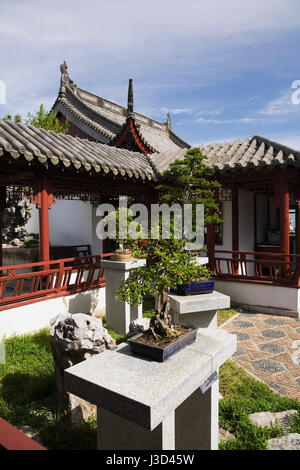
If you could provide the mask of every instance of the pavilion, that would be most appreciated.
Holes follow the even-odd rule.
[[[155,187],[162,173],[174,159],[183,157],[189,146],[170,130],[170,117],[166,123],[159,123],[133,111],[132,81],[129,85],[127,109],[115,104],[116,108],[108,108],[112,103],[99,97],[88,104],[88,93],[78,88],[69,78],[65,64],[61,68],[62,74],[60,92],[53,108],[61,120],[70,118],[70,135],[63,135],[19,123],[0,121],[1,192],[0,196],[1,212],[5,206],[7,190],[13,191],[16,199],[29,198],[37,208],[40,238],[39,261],[5,266],[2,261],[2,246],[0,242],[0,331],[7,308],[26,324],[29,313],[25,315],[20,309],[24,308],[32,315],[34,304],[37,318],[45,310],[44,324],[60,308],[70,308],[70,302],[78,299],[81,311],[90,310],[92,303],[94,312],[103,310],[103,292],[105,281],[101,260],[108,250],[95,238],[96,208],[102,202],[117,202],[119,195],[127,195],[130,201],[150,204],[157,198]],[[210,266],[215,272],[217,290],[230,295],[233,301],[259,311],[283,314],[299,317],[300,307],[299,261],[300,251],[300,207],[299,178],[300,152],[259,136],[242,140],[200,147],[222,185],[222,190],[217,194],[224,222],[219,227],[207,226],[206,245]],[[67,228],[71,219],[74,227],[61,243],[68,246],[76,222],[80,226],[80,218],[70,201],[75,204],[83,202],[91,208],[92,214],[82,233],[89,233],[93,243],[89,253],[79,252],[76,256],[67,257],[62,254],[56,259],[50,256],[50,234],[56,228],[49,226],[49,213],[54,213],[56,206],[65,205],[61,223]],[[289,229],[292,216],[295,220],[294,230]],[[83,299],[90,300],[83,306]]]

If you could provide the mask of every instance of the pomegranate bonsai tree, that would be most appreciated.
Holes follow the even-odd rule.
[[[135,248],[133,249],[136,256],[147,259],[147,266],[139,267],[131,271],[127,279],[121,283],[116,293],[117,298],[132,305],[139,305],[142,301],[145,295],[150,294],[158,295],[158,300],[155,314],[150,321],[150,329],[155,339],[166,336],[175,338],[177,335],[176,327],[171,324],[171,317],[169,313],[169,306],[168,293],[171,287],[176,285],[210,279],[211,275],[210,271],[203,265],[199,265],[192,259],[184,248],[186,241],[172,237],[169,239],[160,239],[138,240],[134,242]]]

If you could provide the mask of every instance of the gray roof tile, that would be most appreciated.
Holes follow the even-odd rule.
[[[93,142],[83,139],[75,138],[68,135],[60,134],[20,123],[16,124],[12,122],[0,120],[0,156],[6,153],[10,154],[13,158],[17,159],[23,156],[29,161],[35,158],[42,163],[49,161],[55,166],[60,163],[66,167],[72,166],[77,169],[82,167],[87,171],[93,170],[97,172],[109,173],[110,172],[115,175],[127,176],[150,181],[155,178],[155,173],[148,156],[141,153],[128,151],[129,150],[109,146],[105,144]]]

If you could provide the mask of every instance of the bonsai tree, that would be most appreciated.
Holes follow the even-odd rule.
[[[116,297],[133,305],[137,305],[141,303],[145,295],[150,293],[159,296],[155,315],[150,319],[150,329],[154,337],[163,336],[177,337],[176,328],[171,323],[171,318],[169,314],[169,308],[168,292],[172,286],[210,279],[212,274],[205,266],[197,264],[189,255],[186,249],[186,240],[176,238],[174,228],[170,238],[161,238],[136,241],[136,256],[147,257],[147,265],[132,270],[127,279],[121,283],[116,293]],[[205,157],[201,153],[200,149],[195,148],[187,151],[183,160],[177,160],[171,164],[168,170],[163,173],[161,184],[157,186],[160,196],[160,203],[174,204],[178,203],[182,206],[186,204],[191,204],[194,213],[197,204],[204,204],[204,223],[220,223],[221,219],[218,212],[218,206],[216,202],[216,191],[220,188],[220,184],[213,178],[214,170],[204,163]]]
[[[122,254],[132,252],[131,248],[135,249],[134,239],[130,237],[130,233],[134,231],[136,235],[137,233],[139,238],[145,238],[145,234],[143,228],[141,224],[134,221],[132,210],[122,207],[116,210],[111,212],[101,220],[101,225],[103,233],[106,233],[109,239],[115,240],[118,246],[114,253]],[[107,230],[103,231],[105,227]]]
[[[186,242],[171,236],[171,239],[141,240],[135,242],[135,247],[134,252],[137,256],[147,258],[147,266],[139,267],[131,271],[127,279],[121,283],[116,293],[117,298],[132,305],[139,305],[146,294],[151,294],[158,295],[158,301],[155,315],[150,319],[150,329],[155,339],[161,336],[176,337],[178,334],[174,325],[171,325],[171,318],[169,314],[169,306],[168,293],[171,286],[176,286],[176,284],[183,284],[211,278],[211,273],[205,266],[196,264],[190,257],[184,247]]]
[[[191,204],[193,213],[193,229],[195,225],[195,211],[197,205],[203,204],[204,208],[204,224],[218,224],[222,222],[219,212],[219,208],[217,202],[216,193],[221,186],[219,182],[214,177],[214,170],[204,162],[206,158],[198,148],[189,149],[182,160],[176,159],[163,174],[161,183],[157,187],[160,197],[160,203],[166,203],[170,205],[176,203],[182,206],[185,204]]]

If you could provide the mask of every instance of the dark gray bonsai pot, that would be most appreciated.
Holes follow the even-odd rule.
[[[133,354],[154,360],[160,362],[162,362],[175,353],[184,347],[190,344],[195,341],[197,333],[198,328],[193,328],[193,330],[178,338],[173,341],[164,347],[138,341],[136,340],[144,333],[139,333],[128,340]]]

